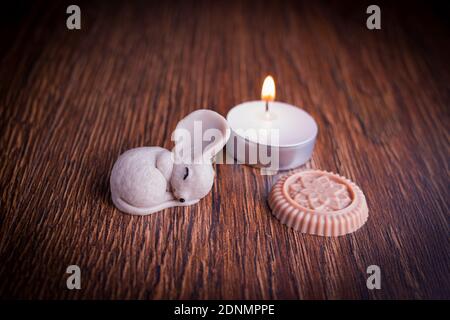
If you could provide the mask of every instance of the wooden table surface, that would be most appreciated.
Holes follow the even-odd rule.
[[[396,5],[381,2],[382,30],[370,31],[365,27],[367,3],[317,2],[206,2],[152,3],[147,1],[81,2],[82,30],[70,32],[66,27],[66,6],[72,3],[24,2],[6,9],[1,20],[0,69],[0,193],[0,296],[4,299],[137,299],[337,299],[450,298],[449,255],[449,172],[450,34],[448,10],[428,3]],[[129,148],[154,145],[171,148],[170,135],[179,119],[197,108],[209,108],[225,115],[231,107],[245,100],[258,99],[263,78],[270,73],[276,77],[278,100],[301,106],[315,118],[320,130],[312,160],[305,166],[337,172],[354,180],[366,194],[370,215],[367,224],[356,233],[334,239],[300,234],[279,223],[270,213],[266,200],[272,184],[281,176],[262,176],[258,170],[244,165],[216,165],[216,180],[211,193],[193,207],[169,209],[143,218],[120,213],[110,201],[109,176],[116,157]],[[81,267],[81,290],[66,289],[66,267],[75,264]],[[377,264],[381,269],[381,290],[366,289],[366,267]]]

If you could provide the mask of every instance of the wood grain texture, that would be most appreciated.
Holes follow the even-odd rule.
[[[450,35],[447,11],[428,3],[397,5],[382,2],[382,30],[370,31],[365,27],[367,3],[320,2],[166,2],[130,1],[79,2],[82,12],[82,30],[69,32],[65,25],[67,3],[63,2],[23,2],[6,10],[1,22],[0,67],[0,296],[4,299],[205,299],[337,299],[450,298],[449,255],[449,171]],[[224,115],[237,103],[258,98],[262,81],[267,73],[275,75],[279,99],[302,107],[318,121],[319,135],[313,158],[306,166],[336,172],[354,180],[366,194],[369,207],[369,222],[356,233],[334,239],[299,234],[279,223],[271,214],[265,199],[278,176],[261,176],[257,169],[239,165],[216,165],[217,176],[212,192],[197,205],[187,208],[174,208],[142,218],[122,214],[110,203],[109,174],[116,157],[129,148],[147,145],[171,147],[170,134],[179,119],[197,108],[210,108]],[[67,291],[65,268],[74,263],[82,269],[82,291]],[[382,269],[382,289],[370,291],[366,286],[366,268],[374,263]]]

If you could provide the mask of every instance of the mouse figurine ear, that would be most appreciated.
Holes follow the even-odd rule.
[[[230,128],[225,118],[216,112],[205,109],[200,109],[189,114],[178,123],[175,130],[172,135],[172,139],[175,143],[174,151],[175,161],[179,160],[199,163],[204,162],[210,162],[213,157],[225,146],[230,136]]]

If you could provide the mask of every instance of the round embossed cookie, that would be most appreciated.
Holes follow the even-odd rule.
[[[339,236],[353,232],[360,228],[368,219],[368,209],[365,197],[360,188],[350,180],[333,173],[317,170],[302,170],[283,176],[273,187],[269,196],[269,205],[274,215],[283,223],[300,232],[325,236]]]

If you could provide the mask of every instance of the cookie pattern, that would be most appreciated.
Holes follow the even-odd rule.
[[[302,207],[314,210],[330,212],[343,209],[349,206],[352,201],[351,193],[346,184],[320,173],[304,173],[288,185],[289,195],[292,199]]]

